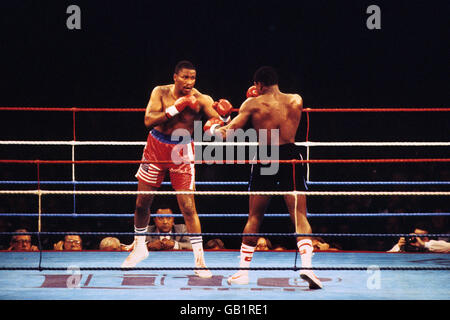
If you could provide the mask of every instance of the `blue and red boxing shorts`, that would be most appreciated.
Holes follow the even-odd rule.
[[[190,136],[186,137],[170,136],[160,132],[159,130],[152,129],[149,133],[146,145],[143,152],[142,161],[149,161],[141,164],[136,174],[137,179],[151,186],[159,188],[165,176],[168,169],[171,183],[174,190],[187,190],[191,191],[195,190],[195,172],[194,163],[195,157],[193,140]]]

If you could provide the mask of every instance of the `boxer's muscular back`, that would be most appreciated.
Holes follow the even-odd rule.
[[[265,94],[252,99],[251,105],[252,103],[251,121],[254,128],[259,132],[259,129],[266,129],[268,130],[267,134],[269,139],[268,143],[272,143],[270,133],[270,129],[279,129],[279,144],[294,143],[297,130],[300,122],[302,110],[302,98],[297,94],[287,94],[279,92],[274,94]]]

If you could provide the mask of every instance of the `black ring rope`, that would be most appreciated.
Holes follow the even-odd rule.
[[[113,267],[79,267],[78,270],[83,271],[172,271],[195,270],[243,270],[266,271],[277,271],[290,270],[294,271],[303,270],[323,270],[352,271],[367,271],[375,268],[375,266],[348,267],[320,267],[300,268],[295,266],[293,267],[251,267],[247,268],[235,267],[210,267],[206,268],[192,267],[135,267],[131,268]],[[389,267],[376,266],[376,269],[382,271],[445,271],[450,270],[450,266],[436,267]],[[67,271],[69,267],[43,267],[0,267],[0,271]]]

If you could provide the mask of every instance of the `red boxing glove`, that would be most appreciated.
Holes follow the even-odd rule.
[[[217,127],[220,127],[224,125],[224,122],[221,120],[217,118],[210,118],[205,124],[203,128],[204,131],[210,133],[208,134],[214,135],[214,133]]]
[[[232,110],[232,106],[230,102],[228,100],[224,99],[220,99],[218,102],[214,102],[213,107],[220,116],[220,119],[225,123],[229,122],[231,120],[230,115]]]
[[[254,97],[255,97],[259,96],[259,93],[255,85],[251,86],[247,91],[246,96],[247,98]]]
[[[183,111],[186,107],[188,107],[195,111],[197,111],[198,102],[196,98],[194,96],[188,95],[189,96],[185,96],[181,97],[175,101],[174,105],[169,107],[165,109],[166,117],[171,118]]]

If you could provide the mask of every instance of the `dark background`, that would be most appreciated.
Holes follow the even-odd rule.
[[[168,1],[74,1],[13,1],[0,3],[1,106],[145,108],[153,86],[171,83],[174,65],[180,60],[189,59],[197,66],[197,88],[215,99],[226,98],[237,108],[242,103],[254,72],[260,65],[272,65],[279,71],[281,91],[301,93],[306,107],[397,107],[448,107],[449,6],[447,1]],[[445,112],[394,113],[311,113],[309,137],[310,141],[448,141],[449,117]],[[426,164],[316,165],[311,167],[311,180],[384,181],[450,180],[448,163]],[[2,140],[73,140],[72,112],[34,112],[0,111],[0,136]],[[309,212],[448,212],[448,198],[335,198],[309,198]],[[147,134],[142,113],[78,112],[76,116],[76,140],[145,141]],[[434,225],[431,218],[381,218],[310,219],[314,232],[409,232],[418,221]],[[74,202],[73,196],[45,196],[42,212],[133,213],[135,197],[119,196],[81,197]],[[312,150],[311,158],[449,158],[448,148],[378,148],[317,148]],[[132,219],[53,219],[44,219],[43,231],[132,231]],[[1,145],[1,159],[30,159],[71,160],[71,147],[43,146],[9,146]],[[78,165],[76,180],[104,180],[133,181],[137,165]],[[142,147],[91,147],[76,148],[76,160],[140,160]],[[246,197],[214,198],[199,196],[197,200],[198,213],[247,213],[248,206]],[[197,166],[197,180],[246,181],[250,169],[246,166],[205,166]],[[1,212],[37,212],[35,196],[1,196]],[[36,165],[0,164],[1,180],[37,180]],[[203,232],[241,232],[246,219],[202,219]],[[379,245],[374,239],[330,239],[345,249],[389,249],[396,240],[390,239]],[[71,180],[71,165],[41,165],[40,180]],[[36,231],[36,219],[2,218],[2,229],[7,232],[23,226]],[[381,30],[368,30],[366,8],[373,3],[381,7]],[[66,8],[74,3],[81,8],[81,30],[68,30]],[[261,232],[293,232],[287,219],[266,219]],[[443,186],[377,187],[381,190],[443,190]],[[268,212],[285,213],[283,203],[275,198]],[[306,117],[303,117],[296,141],[305,141]],[[35,185],[2,185],[3,189],[35,189]],[[226,238],[226,247],[237,248],[241,239]],[[86,248],[96,249],[98,238],[85,239]],[[272,239],[290,248],[294,244],[284,239]],[[71,190],[72,186],[45,186],[51,188]],[[124,186],[107,188],[135,190],[135,186]],[[77,186],[78,190],[93,190],[93,186]],[[217,188],[198,186],[199,191]],[[361,190],[374,190],[374,187],[357,187]],[[46,239],[49,250],[54,239]],[[174,203],[173,198],[159,200]],[[448,227],[446,218],[440,224]],[[334,189],[316,187],[312,190]],[[245,190],[245,186],[231,189]]]

